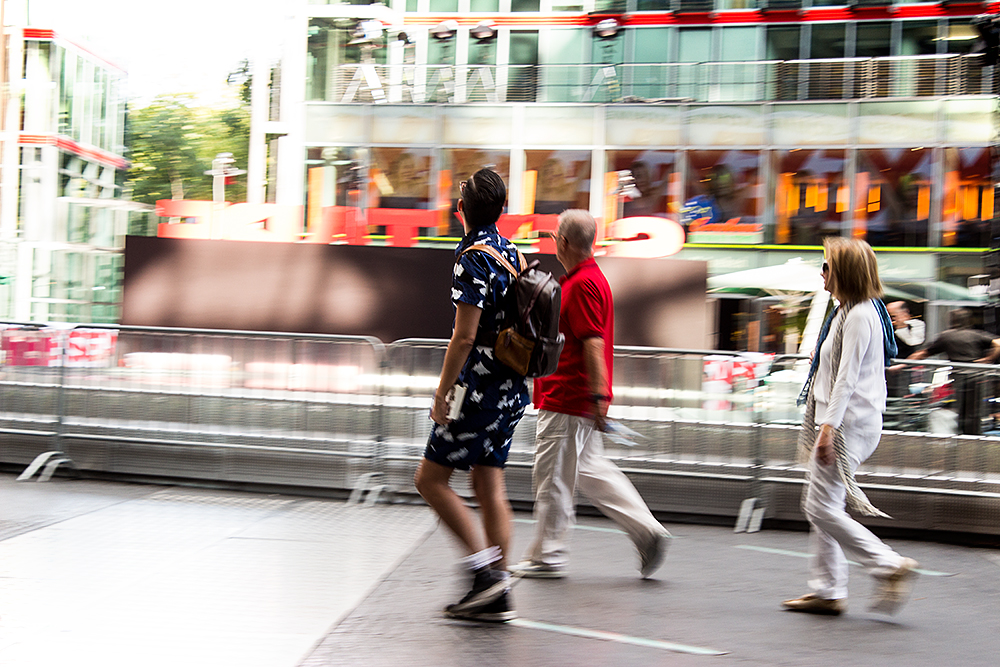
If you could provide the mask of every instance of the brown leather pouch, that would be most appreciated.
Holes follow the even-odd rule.
[[[508,328],[501,331],[498,335],[494,350],[496,358],[522,375],[526,375],[534,348],[535,342],[520,335],[512,328]]]

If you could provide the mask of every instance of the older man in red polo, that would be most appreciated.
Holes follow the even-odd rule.
[[[605,429],[607,410],[612,399],[614,306],[611,288],[592,255],[597,226],[593,217],[585,210],[570,209],[561,213],[556,238],[556,256],[567,272],[562,279],[560,329],[566,340],[555,374],[534,380],[534,404],[539,408],[534,469],[536,531],[534,538],[521,563],[511,568],[512,572],[528,578],[556,578],[564,576],[568,552],[568,532],[575,522],[574,496],[577,487],[590,502],[625,531],[638,549],[641,577],[648,577],[662,564],[669,534],[656,520],[637,491],[621,470],[604,456],[601,432]]]

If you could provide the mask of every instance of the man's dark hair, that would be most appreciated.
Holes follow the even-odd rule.
[[[471,228],[478,228],[488,226],[496,223],[502,212],[507,194],[505,185],[501,177],[493,170],[485,168],[476,172],[465,182],[461,190],[464,215]]]
[[[950,328],[955,329],[961,329],[970,328],[972,325],[972,312],[965,308],[959,308],[949,312],[949,320]]]

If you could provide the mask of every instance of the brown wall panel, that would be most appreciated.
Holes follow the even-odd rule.
[[[449,338],[453,316],[449,290],[454,253],[446,249],[343,246],[128,237],[125,252],[123,323],[129,325],[364,335],[374,336],[386,342],[412,337]],[[616,344],[695,348],[704,348],[706,263],[688,260],[599,258],[616,296]],[[534,255],[557,276],[564,272],[553,255]]]

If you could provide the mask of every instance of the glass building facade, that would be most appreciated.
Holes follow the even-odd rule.
[[[24,321],[113,322],[120,316],[122,252],[128,227],[145,227],[153,216],[147,208],[124,200],[122,188],[125,176],[125,72],[49,31],[31,28],[14,28],[8,34],[8,71],[13,93],[5,124],[9,130],[3,151],[3,202],[0,206],[0,317]]]
[[[873,3],[868,0],[645,0],[565,2],[558,0],[391,0],[390,6],[310,0],[283,58],[280,160],[299,160],[278,185],[279,201],[305,205],[311,220],[337,207],[434,211],[436,224],[421,228],[426,241],[460,232],[452,213],[458,182],[478,167],[491,165],[509,181],[508,213],[546,216],[570,207],[587,208],[610,229],[616,218],[641,215],[670,219],[684,226],[688,241],[679,256],[708,260],[711,275],[783,262],[791,256],[818,256],[824,236],[845,235],[866,239],[881,252],[889,280],[919,296],[933,331],[946,309],[966,300],[965,280],[979,272],[994,212],[993,146],[998,118],[994,73],[973,50],[976,34],[970,20],[987,5]],[[613,186],[622,169],[632,172],[641,195],[621,199]],[[376,18],[383,29],[377,37],[361,36],[357,22]],[[599,36],[595,26],[606,18],[617,21],[617,30]],[[301,80],[301,104],[291,99],[295,80]],[[493,32],[475,30],[485,20]]]

